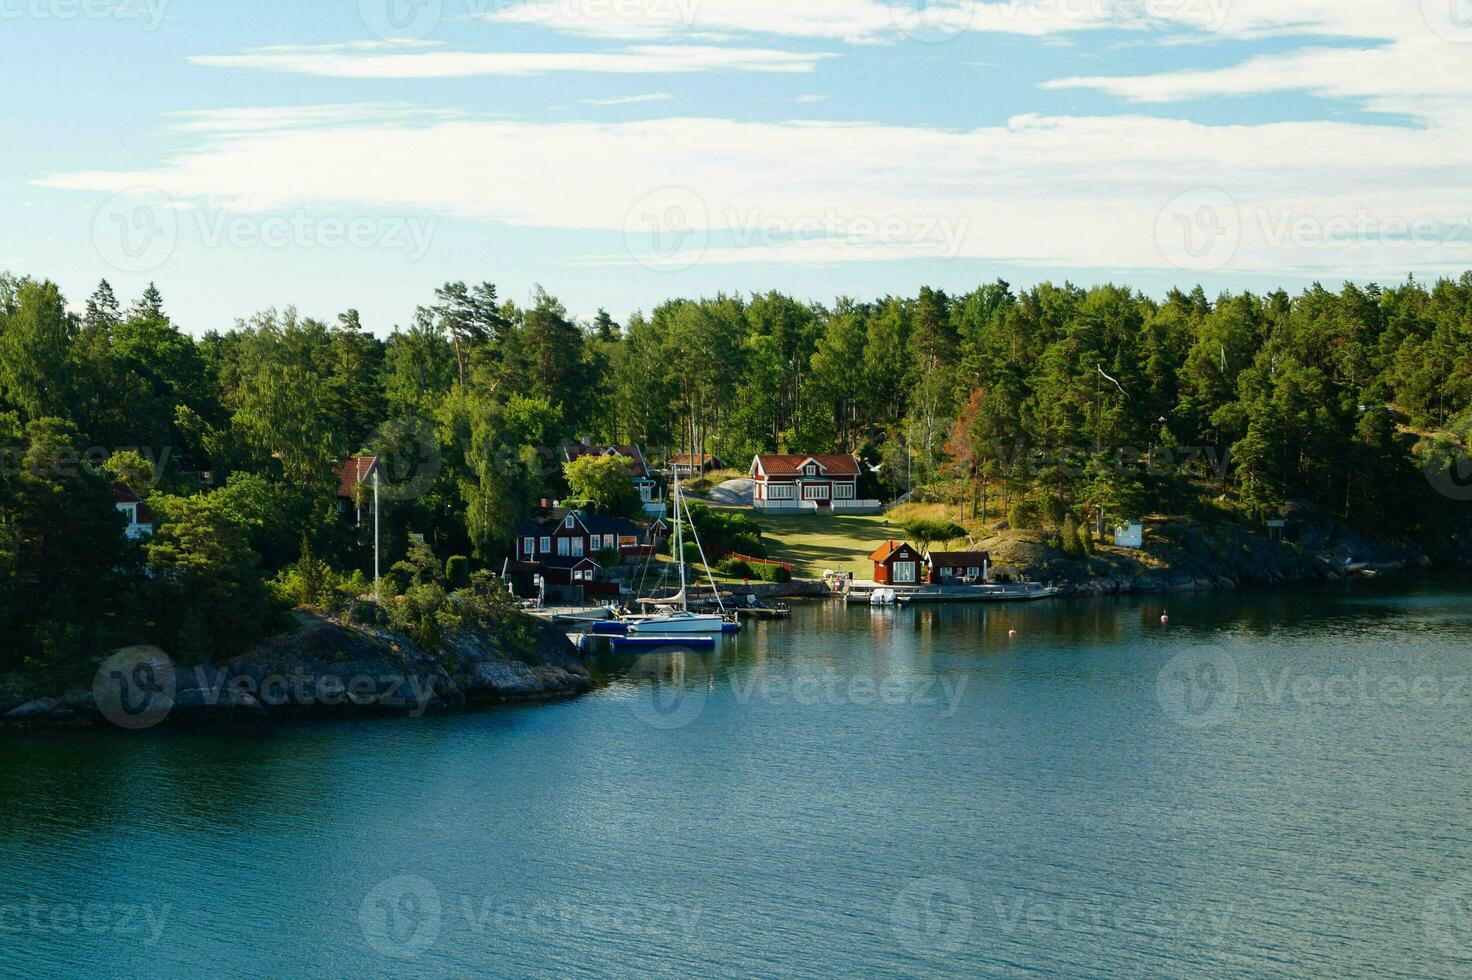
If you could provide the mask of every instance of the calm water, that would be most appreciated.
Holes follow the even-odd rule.
[[[1472,588],[1365,583],[1325,591],[908,611],[805,607],[788,623],[761,624],[714,657],[660,658],[611,669],[611,685],[575,703],[443,718],[299,726],[263,734],[157,733],[140,737],[60,736],[0,739],[0,976],[710,975],[1469,976],[1472,956]]]

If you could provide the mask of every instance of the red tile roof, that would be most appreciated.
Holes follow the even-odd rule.
[[[897,540],[888,540],[879,548],[874,551],[870,556],[870,561],[881,563],[887,562],[893,555],[897,551],[909,547],[906,542]]]
[[[378,461],[377,456],[354,456],[334,467],[334,473],[339,483],[337,494],[340,498],[351,499],[354,495],[358,486],[365,482],[370,476]]]
[[[756,459],[763,471],[769,476],[800,476],[802,466],[810,460],[819,464],[828,476],[858,476],[860,472],[858,459],[851,455],[758,455]]]

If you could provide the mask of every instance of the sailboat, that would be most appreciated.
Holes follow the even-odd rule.
[[[660,636],[691,635],[711,636],[740,630],[739,621],[728,621],[718,588],[714,593],[720,614],[699,614],[688,610],[682,512],[687,519],[690,513],[681,492],[678,470],[674,474],[674,531],[673,548],[679,572],[679,591],[672,597],[658,600],[646,599],[640,600],[642,605],[656,608],[661,611],[629,618],[627,630],[630,635]],[[709,568],[692,519],[690,529],[702,561]]]

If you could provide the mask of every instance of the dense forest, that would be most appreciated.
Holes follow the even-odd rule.
[[[535,499],[565,493],[559,448],[573,438],[642,445],[652,461],[686,450],[714,453],[742,469],[756,451],[855,452],[873,467],[874,493],[954,502],[961,517],[1033,527],[1170,513],[1260,521],[1291,500],[1305,501],[1355,525],[1415,537],[1432,549],[1465,521],[1468,496],[1423,473],[1446,469],[1472,433],[1472,273],[1456,281],[1208,297],[1200,288],[1155,300],[1120,286],[1044,285],[1019,293],[1000,281],[957,296],[926,288],[914,297],[815,305],[777,294],[671,301],[619,324],[605,312],[582,324],[541,289],[526,307],[499,298],[494,284],[448,283],[402,327],[365,323],[350,309],[329,322],[270,309],[221,332],[173,322],[153,286],[126,308],[105,281],[77,308],[49,281],[0,275],[0,670],[63,664],[119,643],[147,640],[194,658],[230,652],[273,626],[284,601],[336,575],[351,589],[371,567],[362,531],[340,513],[333,465],[357,451],[383,455],[392,473],[383,510],[389,560],[428,580],[436,563],[461,554],[494,569]],[[151,540],[125,541],[111,492],[120,480],[145,497],[160,526]]]

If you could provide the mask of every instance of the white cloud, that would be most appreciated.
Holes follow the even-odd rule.
[[[607,107],[656,102],[670,101],[674,99],[673,94],[666,92],[656,92],[643,94],[597,99],[586,99],[580,100],[581,104],[598,107]]]
[[[304,127],[290,113],[279,128],[263,127],[261,110],[212,114],[200,145],[156,168],[59,173],[36,182],[46,187],[105,193],[146,186],[204,207],[252,212],[282,208],[455,217],[505,226],[618,233],[663,214],[660,195],[675,194],[684,220],[710,234],[706,261],[807,263],[875,260],[936,254],[951,228],[957,258],[1112,270],[1160,269],[1182,260],[1157,238],[1164,208],[1179,195],[1208,183],[1233,203],[1212,218],[1232,225],[1241,237],[1231,269],[1280,275],[1296,270],[1336,277],[1429,274],[1462,266],[1472,238],[1464,176],[1472,162],[1472,119],[1414,128],[1315,122],[1223,127],[1149,117],[1017,117],[1007,124],[959,132],[910,126],[676,118],[616,123],[554,123],[458,118],[365,120],[346,111],[339,122]],[[1196,209],[1164,217],[1164,226],[1198,220]],[[1421,230],[1412,243],[1397,240],[1412,223]]]
[[[1324,97],[1357,100],[1371,110],[1433,118],[1462,110],[1467,91],[1472,91],[1472,26],[1460,27],[1450,18],[1453,0],[1395,5],[1357,1],[1331,4],[1310,0],[1274,4],[1236,0],[1222,30],[1232,36],[1253,37],[1281,34],[1307,34],[1338,39],[1334,47],[1311,41],[1292,51],[1252,57],[1227,67],[1208,70],[1195,69],[1133,76],[1087,76],[1056,79],[1043,84],[1046,89],[1094,89],[1138,103],[1167,103],[1187,100],[1301,91]]]
[[[190,63],[212,67],[259,70],[328,77],[394,79],[463,77],[489,75],[522,76],[561,72],[621,74],[680,73],[727,70],[759,72],[804,73],[813,71],[818,63],[832,55],[757,48],[680,45],[640,45],[614,51],[591,53],[503,53],[442,50],[411,42],[413,50],[398,50],[399,42],[358,45],[330,45],[257,48],[235,55],[191,55]]]

